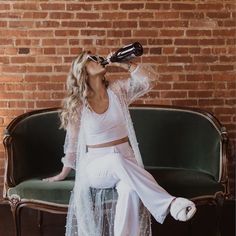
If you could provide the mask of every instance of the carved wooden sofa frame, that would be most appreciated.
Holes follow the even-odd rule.
[[[170,193],[189,198],[198,205],[207,204],[215,204],[220,209],[225,199],[229,197],[229,187],[227,171],[227,147],[228,139],[226,130],[214,116],[208,112],[199,109],[173,106],[151,105],[131,105],[130,110],[140,149],[144,162],[145,168],[158,180],[160,185],[167,189]],[[4,199],[8,201],[11,207],[17,236],[21,236],[21,208],[26,207],[38,210],[38,226],[41,231],[42,219],[42,212],[47,212],[59,214],[66,214],[68,209],[69,196],[73,186],[75,172],[73,169],[66,180],[58,183],[58,192],[63,193],[61,198],[57,198],[58,193],[54,192],[50,195],[50,188],[44,191],[46,183],[40,180],[44,177],[53,175],[60,172],[62,165],[60,160],[63,155],[63,146],[65,135],[64,131],[58,130],[59,124],[58,112],[60,108],[55,108],[41,109],[25,113],[13,119],[6,128],[3,143],[4,143],[6,160],[5,165],[4,192]],[[201,186],[197,186],[198,190],[188,189],[180,186],[180,182],[175,180],[181,178],[191,182],[186,176],[192,174],[192,181],[197,185],[194,175],[202,181],[202,191]],[[203,141],[208,146],[212,145],[211,148],[198,147],[203,151],[197,149],[198,141],[201,146]],[[201,135],[211,135],[209,132],[212,132],[212,139],[203,137]],[[200,132],[202,126],[206,130],[206,134]],[[208,184],[211,190],[206,190]],[[194,153],[191,148],[195,148]],[[35,191],[43,192],[42,194]]]

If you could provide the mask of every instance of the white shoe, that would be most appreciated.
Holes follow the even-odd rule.
[[[192,218],[196,212],[197,209],[196,208],[195,203],[185,198],[179,197],[177,197],[171,204],[170,209],[170,213],[172,217],[176,220],[182,221],[186,221]]]

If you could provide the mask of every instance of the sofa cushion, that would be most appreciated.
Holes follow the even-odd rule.
[[[214,179],[214,177],[206,173],[200,171],[184,169],[166,168],[146,167],[146,169],[155,179],[158,183],[162,187],[171,194],[175,196],[179,196],[188,198],[192,198],[197,196],[212,195],[216,192],[224,190],[223,186],[218,182]],[[24,181],[13,188],[9,188],[9,195],[14,194],[18,194],[21,198],[38,200],[43,201],[51,202],[61,204],[69,204],[70,195],[74,185],[74,176],[72,172],[66,179],[62,181],[51,182],[45,182],[40,179],[42,178],[36,178]],[[106,198],[108,201],[112,193],[110,189],[106,189]]]
[[[166,190],[173,195],[178,196],[189,198],[206,195],[212,195],[219,191],[224,191],[223,185],[215,180],[214,176],[202,171],[190,170],[191,169],[169,168],[157,168],[145,167],[151,175],[152,174],[156,181]]]
[[[70,195],[74,185],[74,179],[70,177],[62,181],[48,182],[42,181],[41,178],[35,178],[27,180],[22,182],[16,186],[8,190],[8,195],[16,194],[20,196],[21,199],[28,199],[44,201],[61,204],[68,204],[69,202]]]

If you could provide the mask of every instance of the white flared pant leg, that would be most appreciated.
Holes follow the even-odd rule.
[[[151,174],[147,171],[138,165],[133,157],[124,158],[120,155],[114,155],[114,176],[125,182],[128,186],[135,191],[145,206],[150,212],[152,214],[156,221],[162,224],[169,213],[171,203],[176,197],[170,194],[163,188],[159,185]]]
[[[86,169],[91,187],[98,188],[107,188],[116,186],[118,196],[115,219],[114,226],[114,236],[139,235],[139,213],[138,215],[139,199],[140,199],[153,216],[157,222],[162,224],[169,212],[170,204],[175,197],[170,194],[158,184],[151,174],[137,164],[132,148],[130,147],[128,143],[124,143],[110,147],[92,149],[90,148],[88,154],[88,164]]]
[[[126,182],[121,180],[117,183],[116,187],[118,194],[118,198],[116,206],[116,213],[114,223],[114,236],[128,236],[132,235],[134,236],[138,236],[140,235],[139,231],[139,198],[136,192],[132,189],[131,189],[129,185],[125,183]]]

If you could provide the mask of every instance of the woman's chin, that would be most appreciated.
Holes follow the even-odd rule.
[[[100,75],[105,75],[107,71],[106,72],[106,68],[102,68],[98,73]]]
[[[107,72],[105,68],[102,68],[100,69],[95,72],[90,74],[92,77],[100,76],[104,76],[106,73]]]

